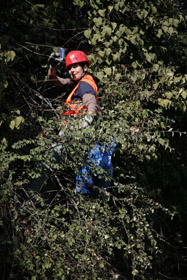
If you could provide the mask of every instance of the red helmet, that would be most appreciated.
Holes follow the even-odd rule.
[[[77,51],[79,50],[75,51],[72,51],[67,54],[66,59],[66,68],[70,65],[76,63],[84,62],[88,64],[89,67],[90,63],[85,53],[81,51]]]

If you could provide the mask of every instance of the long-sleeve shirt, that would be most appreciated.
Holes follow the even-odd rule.
[[[92,87],[92,86],[85,82],[81,82],[76,91],[74,95],[74,99],[78,99],[82,100],[83,104],[87,107],[89,113],[96,113],[98,107],[94,90]],[[65,85],[75,85],[76,87],[76,82],[69,79],[68,78],[64,79],[56,75],[56,71],[54,70],[49,69],[48,76],[48,78],[54,86],[61,87],[62,87]]]

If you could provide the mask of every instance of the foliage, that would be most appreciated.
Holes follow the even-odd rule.
[[[52,190],[50,184],[43,187],[42,197],[38,194],[28,189],[22,179],[24,177],[13,174],[9,175],[9,180],[11,184],[7,186],[6,171],[4,175],[5,182],[2,186],[2,202],[9,205],[9,213],[14,234],[13,233],[12,245],[14,249],[12,256],[17,267],[12,268],[14,273],[12,279],[16,278],[21,274],[24,280],[28,277],[43,279],[67,279],[71,274],[71,278],[84,279],[108,279],[108,277],[117,277],[122,268],[126,270],[123,277],[127,277],[130,272],[134,275],[138,274],[143,276],[146,270],[151,267],[151,262],[154,254],[158,253],[157,240],[158,237],[150,222],[150,218],[154,216],[154,212],[163,211],[167,213],[169,211],[145,195],[143,190],[134,184],[124,185],[116,182],[109,192],[103,191],[96,197],[81,196],[77,195],[72,187],[72,176],[67,177],[67,163],[53,166],[53,176],[50,180],[56,181],[56,188]],[[30,162],[31,156],[21,156],[14,153],[8,154],[6,163],[5,161],[3,166],[11,165],[11,162],[23,160],[25,163]],[[31,154],[41,159],[38,153],[43,151],[37,149],[37,151],[32,151]],[[18,144],[14,147],[20,149],[24,144],[23,142]],[[47,157],[43,160],[47,163]],[[28,169],[24,173],[29,174]],[[48,195],[53,194],[51,198]],[[19,238],[19,247],[18,242],[17,238]]]
[[[92,199],[82,196],[77,196],[67,190],[65,192],[59,191],[54,202],[47,206],[40,197],[36,196],[32,193],[28,193],[30,199],[20,205],[20,201],[12,201],[10,203],[13,226],[15,233],[22,232],[23,234],[18,247],[16,238],[13,238],[13,244],[17,248],[14,252],[14,260],[19,266],[25,268],[22,272],[18,269],[17,274],[18,276],[21,272],[25,280],[29,276],[41,279],[67,279],[68,277],[80,279],[105,279],[117,275],[115,266],[126,266],[126,275],[127,277],[130,264],[132,261],[132,274],[137,274],[137,268],[140,273],[151,266],[151,260],[157,244],[156,237],[152,232],[148,219],[155,208],[161,207],[148,200],[142,195],[139,208],[136,205],[139,199],[138,188],[128,185],[125,190],[123,186],[119,187],[121,198],[104,196]],[[133,194],[134,200],[125,197],[130,192]],[[33,204],[33,196],[36,200]],[[17,202],[18,207],[15,206]]]
[[[186,102],[187,98],[186,85],[185,12],[178,1],[169,0],[165,1],[157,0],[153,3],[148,0],[139,1],[117,0],[109,1],[91,0],[57,1],[22,1],[12,0],[3,4],[1,11],[1,40],[0,67],[2,74],[0,78],[0,154],[1,210],[0,229],[1,255],[7,255],[6,259],[1,261],[0,279],[161,279],[161,275],[168,277],[183,278],[187,275],[185,253],[186,191]],[[100,110],[94,120],[94,124],[87,130],[70,130],[69,127],[76,127],[79,119],[68,120],[69,126],[61,128],[64,132],[64,137],[59,138],[58,131],[60,123],[64,120],[60,113],[67,90],[54,89],[46,80],[48,55],[59,45],[69,50],[80,49],[86,52],[91,62],[91,71],[98,81]],[[97,196],[84,196],[75,194],[75,176],[85,161],[90,148],[99,142],[103,143],[107,140],[109,144],[116,140],[118,144],[113,158],[114,176],[109,190],[96,189]],[[44,169],[46,173],[45,183],[40,191],[29,188],[32,180],[41,181]],[[52,147],[55,143],[61,144],[63,148],[60,162],[55,161]],[[95,167],[92,172],[98,177],[107,175],[100,167]],[[63,64],[58,73],[67,77]],[[171,212],[175,213],[175,219],[171,222]],[[175,250],[180,261],[176,263]]]

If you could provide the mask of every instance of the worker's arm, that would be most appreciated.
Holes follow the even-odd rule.
[[[56,75],[56,67],[52,67],[48,69],[48,80],[50,80],[50,81],[54,86],[59,87],[63,87],[65,85],[70,85],[72,83],[71,79],[67,78],[65,79],[61,78]]]
[[[87,107],[88,111],[88,112],[91,116],[95,114],[98,108],[98,107],[95,95],[89,93],[85,93],[82,98],[83,104]]]
[[[98,108],[98,107],[95,95],[89,93],[85,93],[82,98],[83,104],[86,106],[88,110],[86,115],[80,120],[79,124],[79,128],[87,128],[92,122],[94,118],[94,114],[95,114]]]

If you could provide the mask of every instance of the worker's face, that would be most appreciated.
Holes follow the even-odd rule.
[[[74,63],[76,64],[69,65],[68,68],[69,74],[73,80],[76,80],[74,81],[81,79],[83,75],[87,70],[88,68],[86,64],[82,67],[79,63]]]

